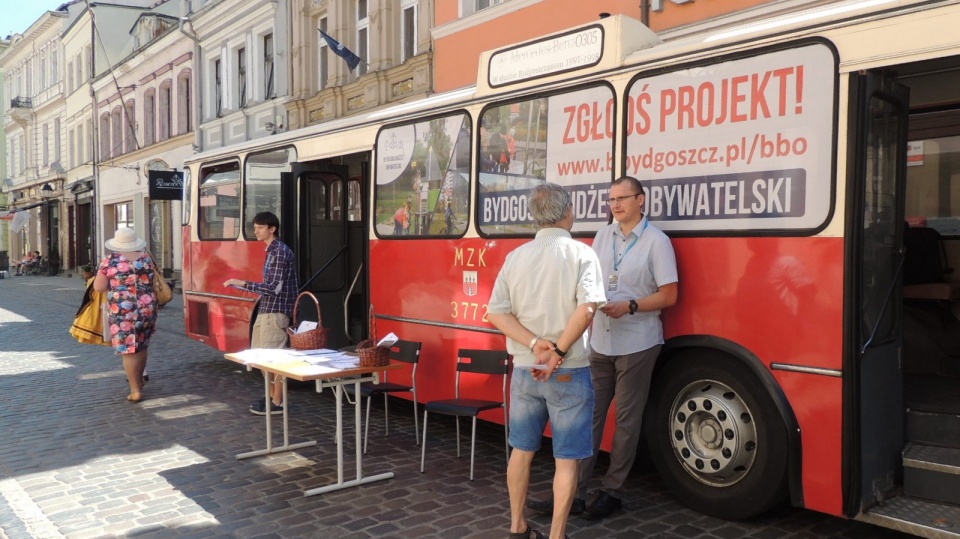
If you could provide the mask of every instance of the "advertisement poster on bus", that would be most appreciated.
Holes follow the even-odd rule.
[[[550,182],[563,186],[571,195],[575,214],[574,232],[594,232],[608,222],[606,200],[612,175],[612,163],[615,123],[613,94],[608,86],[596,86],[562,94],[499,106],[485,110],[481,119],[480,184],[479,212],[481,230],[488,234],[521,234],[535,232],[535,226],[526,202],[530,189],[539,183]]]
[[[402,236],[436,236],[459,235],[466,229],[469,194],[469,181],[471,130],[465,115],[458,114],[420,122],[387,127],[379,133],[376,148],[376,225],[378,234]]]
[[[827,45],[812,45],[637,79],[628,89],[626,172],[643,180],[648,191],[645,214],[663,229],[679,231],[810,230],[823,225],[830,212],[834,150],[835,57]]]

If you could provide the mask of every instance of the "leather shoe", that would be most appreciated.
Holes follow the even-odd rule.
[[[602,490],[589,506],[581,513],[582,518],[589,520],[601,520],[611,515],[622,508],[622,501]]]
[[[553,511],[553,498],[551,497],[545,500],[540,500],[528,499],[526,506],[533,511],[544,514],[552,515]],[[570,510],[570,515],[578,515],[584,512],[586,505],[585,500],[580,498],[574,498]]]

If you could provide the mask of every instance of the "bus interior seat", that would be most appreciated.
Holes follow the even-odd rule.
[[[960,283],[947,280],[953,271],[948,262],[945,248],[941,235],[933,228],[904,226],[904,244],[906,251],[903,272],[903,297],[909,300],[960,301]]]

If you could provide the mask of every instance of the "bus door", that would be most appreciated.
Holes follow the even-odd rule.
[[[850,154],[852,175],[848,188],[849,219],[847,224],[848,256],[847,351],[844,371],[845,423],[845,511],[852,517],[890,497],[902,473],[900,453],[904,445],[901,357],[902,351],[902,327],[901,276],[903,264],[904,188],[905,182],[909,91],[889,72],[871,72],[851,76],[851,120],[855,144]]]
[[[366,244],[362,222],[360,178],[349,179],[347,166],[324,163],[298,163],[294,165],[292,179],[284,190],[285,197],[294,203],[283,205],[294,210],[285,214],[288,222],[282,225],[295,232],[292,247],[297,255],[298,277],[301,289],[312,292],[319,301],[323,327],[329,330],[327,347],[335,349],[355,343],[363,337],[366,300],[364,254],[363,249]],[[300,301],[298,320],[316,320],[315,307],[309,297]]]

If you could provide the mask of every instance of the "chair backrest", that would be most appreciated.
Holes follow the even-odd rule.
[[[419,362],[421,346],[421,342],[399,340],[390,348],[389,359],[415,364]]]
[[[903,281],[905,285],[943,282],[947,280],[947,274],[952,272],[946,259],[945,247],[939,232],[932,228],[924,227],[905,227],[904,232],[904,238],[905,256],[903,274]]]
[[[490,350],[460,349],[458,353],[456,383],[456,397],[460,398],[460,382],[462,373],[469,373],[499,375],[503,375],[503,392],[505,401],[506,391],[507,375],[510,369],[510,357],[507,351],[501,350]]]

